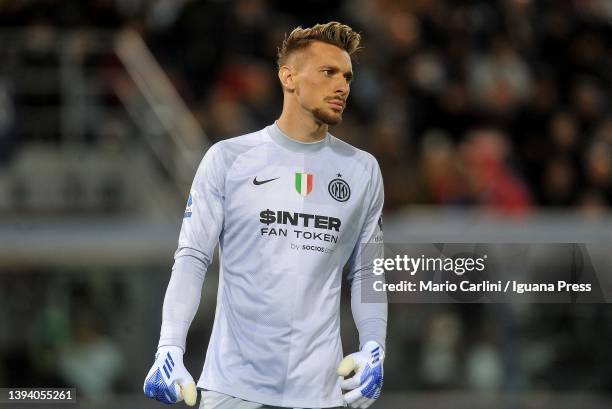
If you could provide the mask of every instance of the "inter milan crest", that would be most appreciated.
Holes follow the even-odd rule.
[[[332,198],[333,198],[337,201],[342,202],[346,202],[350,198],[351,192],[350,187],[347,182],[341,179],[342,174],[338,174],[338,178],[334,179],[329,183],[328,187],[328,191]]]
[[[295,174],[295,186],[296,190],[300,195],[305,197],[311,192],[313,188],[314,178],[313,174],[297,172]]]

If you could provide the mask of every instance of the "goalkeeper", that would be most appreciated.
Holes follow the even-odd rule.
[[[360,35],[344,24],[332,22],[307,28],[298,27],[286,37],[278,53],[278,76],[285,96],[279,120],[264,129],[214,144],[206,153],[196,173],[185,212],[171,277],[164,299],[161,332],[155,362],[146,377],[143,390],[147,396],[169,404],[184,400],[188,406],[196,403],[196,385],[183,364],[187,332],[198,307],[204,278],[217,242],[220,248],[220,278],[214,324],[198,387],[202,394],[200,409],[289,407],[294,408],[320,408],[344,406],[367,408],[379,397],[382,386],[387,314],[386,298],[366,304],[360,294],[372,277],[372,258],[382,257],[381,215],[383,206],[383,182],[375,157],[332,136],[327,127],[341,122],[353,78],[351,55],[359,49]],[[343,267],[348,264],[352,314],[359,333],[360,350],[342,359],[339,310]]]

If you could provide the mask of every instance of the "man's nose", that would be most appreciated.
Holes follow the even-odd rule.
[[[343,79],[339,81],[336,87],[336,89],[335,91],[337,94],[344,95],[348,94],[349,90],[349,84],[347,80],[343,78]]]

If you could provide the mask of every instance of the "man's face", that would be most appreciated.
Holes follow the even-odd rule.
[[[311,113],[318,122],[333,125],[339,124],[342,120],[342,116],[350,90],[350,83],[353,77],[351,60],[349,54],[344,50],[333,45],[317,41],[312,43],[305,49],[297,52],[294,59],[295,79],[295,96],[303,109]]]

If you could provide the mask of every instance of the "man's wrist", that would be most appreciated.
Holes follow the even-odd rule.
[[[361,350],[364,351],[371,351],[378,347],[379,349],[384,351],[384,347],[377,341],[373,340],[368,340],[362,345]]]
[[[379,360],[382,362],[385,357],[385,352],[383,347],[376,341],[370,340],[365,343],[360,351],[367,353],[377,361]]]
[[[181,358],[184,354],[184,350],[180,347],[175,345],[161,345],[163,346],[158,346],[158,347],[156,354],[157,357],[160,354],[164,354],[168,352],[175,356],[181,356]]]

